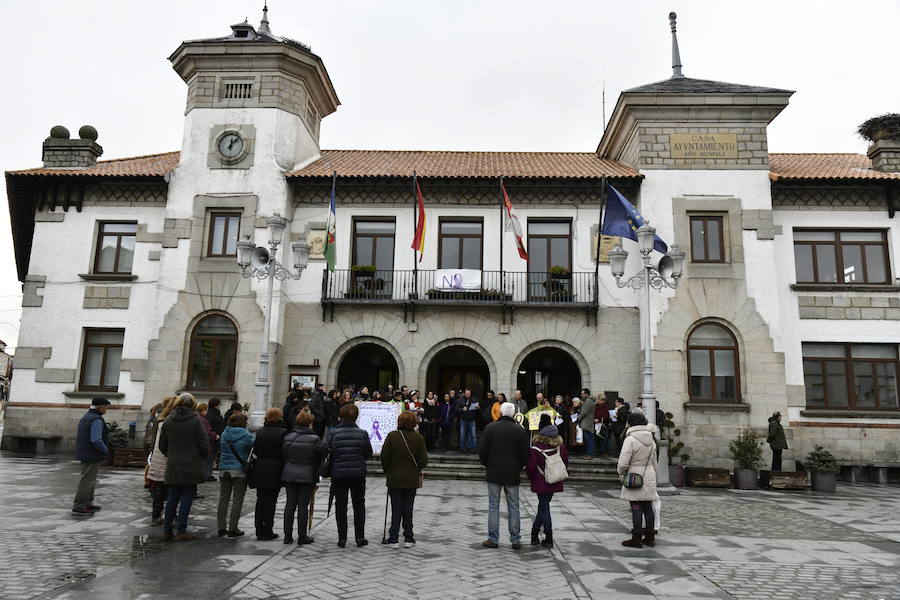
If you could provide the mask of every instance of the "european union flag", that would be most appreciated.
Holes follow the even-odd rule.
[[[604,234],[624,237],[638,242],[636,232],[645,222],[643,218],[629,201],[617,190],[611,185],[607,185],[608,191],[605,215],[601,231]],[[654,244],[654,249],[664,254],[668,251],[668,245],[656,234]]]

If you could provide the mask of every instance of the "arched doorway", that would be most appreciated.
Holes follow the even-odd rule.
[[[426,391],[433,391],[438,394],[442,394],[451,389],[458,389],[471,388],[474,395],[480,398],[490,387],[490,372],[486,361],[477,351],[466,346],[458,345],[453,345],[444,348],[435,354],[428,366],[426,378]]]
[[[536,394],[540,392],[549,397],[559,394],[577,395],[578,390],[582,387],[581,372],[574,358],[566,351],[553,347],[545,347],[534,350],[523,359],[519,366],[517,376],[517,388],[521,390],[526,398],[532,401]]]
[[[386,348],[374,343],[362,343],[349,350],[341,360],[337,372],[337,383],[338,389],[350,384],[354,384],[358,387],[367,386],[372,390],[380,389],[384,391],[391,382],[394,386],[399,386],[403,382],[398,382],[398,366],[392,354]]]

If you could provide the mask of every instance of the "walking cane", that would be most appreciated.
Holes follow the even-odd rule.
[[[389,494],[387,489],[386,491],[385,507],[384,518],[384,522],[382,544],[387,544],[387,520],[388,504]]]
[[[314,511],[315,505],[315,497],[318,486],[314,485],[310,498],[308,508],[308,515],[307,532],[311,531],[313,520]]]
[[[330,512],[331,510],[334,497],[333,483],[332,481],[332,486],[330,486],[329,492],[329,496],[327,513],[326,518],[330,516]]]

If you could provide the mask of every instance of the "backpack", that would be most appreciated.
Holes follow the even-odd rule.
[[[532,445],[531,448],[541,453],[545,459],[545,466],[542,471],[538,466],[538,471],[544,478],[547,484],[553,484],[564,481],[569,475],[565,464],[561,456],[559,448],[557,448],[550,454],[546,451]]]

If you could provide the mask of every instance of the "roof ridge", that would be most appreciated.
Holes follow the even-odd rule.
[[[466,154],[538,154],[583,155],[596,155],[597,153],[593,151],[526,151],[484,150],[410,150],[388,149],[381,150],[371,149],[333,149],[321,149],[320,152],[367,152],[390,153],[425,153]]]
[[[177,151],[172,151],[142,155],[119,158],[112,159],[98,160],[97,163],[108,163],[121,161],[134,160],[163,156],[168,155],[179,154],[181,150],[175,150]]]

